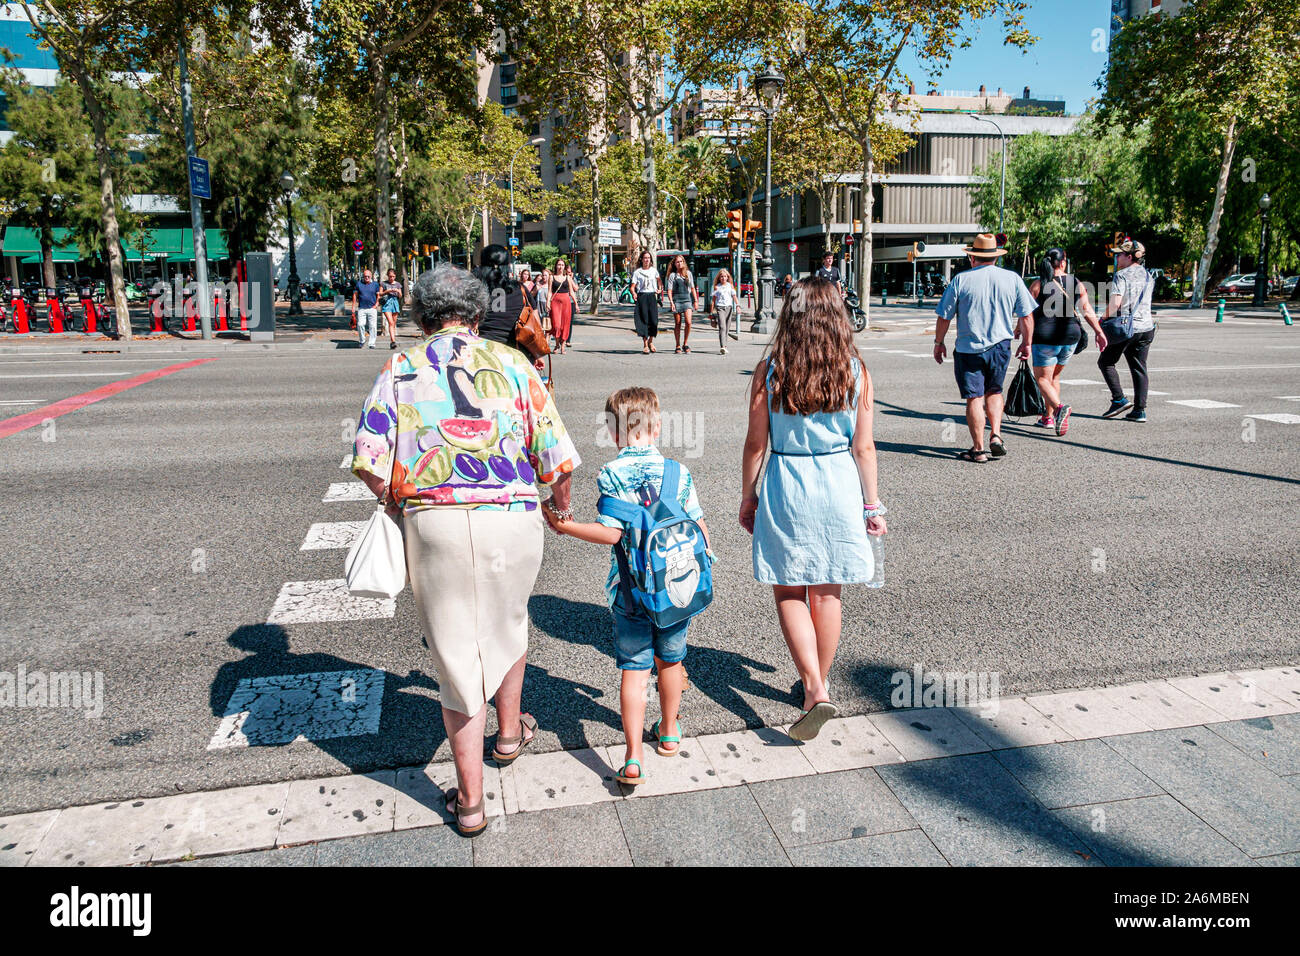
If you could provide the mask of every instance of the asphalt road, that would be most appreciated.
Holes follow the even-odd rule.
[[[30,353],[0,355],[0,420],[146,372],[214,354],[217,360],[169,374],[0,440],[4,463],[0,672],[89,670],[104,675],[104,714],[91,720],[69,709],[0,707],[0,813],[414,764],[450,755],[412,599],[403,594],[393,619],[265,625],[283,583],[341,577],[342,550],[299,550],[313,522],[365,520],[372,507],[362,501],[322,503],[328,485],[351,477],[339,468],[362,399],[387,352],[317,347],[77,356]],[[891,673],[912,667],[996,673],[1004,695],[1300,661],[1299,575],[1300,425],[1245,416],[1300,414],[1300,331],[1265,319],[1224,325],[1177,316],[1163,322],[1152,353],[1154,395],[1147,426],[1099,419],[1106,400],[1092,349],[1075,359],[1064,377],[1099,383],[1066,386],[1076,417],[1066,439],[1009,423],[1006,460],[981,466],[954,459],[967,440],[951,367],[933,364],[924,321],[858,337],[876,386],[882,497],[890,507],[885,589],[846,588],[844,638],[831,680],[843,712],[887,708]],[[715,604],[691,625],[684,727],[689,735],[792,720],[794,676],[768,591],[751,577],[749,538],[736,523],[746,391],[762,346],[747,340],[720,357],[707,328],[691,354],[644,356],[622,320],[577,326],[575,351],[555,363],[561,411],[585,461],[575,478],[579,512],[594,513],[596,473],[612,451],[598,445],[598,416],[611,389],[634,382],[658,389],[673,436],[667,449],[695,473],[718,555]],[[541,750],[618,741],[617,683],[602,592],[608,551],[548,534],[544,566],[534,594],[526,705],[542,724]],[[240,678],[371,667],[386,671],[379,734],[242,749],[207,749],[232,691]],[[1198,408],[1170,403],[1198,398],[1233,406]]]

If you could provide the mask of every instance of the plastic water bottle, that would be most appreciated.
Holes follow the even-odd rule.
[[[873,559],[874,566],[872,578],[866,583],[869,588],[881,588],[884,584],[884,571],[883,548],[884,535],[869,534],[867,535]]]

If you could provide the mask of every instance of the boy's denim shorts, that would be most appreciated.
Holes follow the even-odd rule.
[[[655,656],[667,664],[681,662],[686,656],[686,638],[689,619],[666,629],[657,628],[642,612],[629,614],[616,607],[612,607],[613,636],[617,666],[623,670],[651,670]]]

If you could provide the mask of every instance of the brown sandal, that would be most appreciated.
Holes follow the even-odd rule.
[[[488,825],[488,820],[484,811],[484,799],[482,798],[473,806],[465,806],[459,802],[459,793],[457,788],[453,788],[446,792],[447,802],[447,811],[453,814],[456,827],[461,836],[472,838],[484,832]],[[477,813],[485,814],[483,820],[474,827],[466,827],[461,822],[461,817],[472,815]]]
[[[524,750],[536,737],[538,724],[530,714],[520,714],[520,734],[512,737],[501,736],[499,732],[491,756],[500,767],[508,765],[518,758]],[[507,745],[518,744],[510,753],[503,753],[498,749],[503,744]],[[532,731],[532,737],[526,736],[525,729]]]

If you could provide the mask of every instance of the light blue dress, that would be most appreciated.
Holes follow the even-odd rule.
[[[865,583],[872,578],[874,563],[867,536],[859,474],[851,450],[856,419],[861,365],[853,359],[854,384],[849,408],[832,413],[820,412],[805,416],[787,414],[770,405],[771,364],[768,368],[770,454],[762,482],[753,535],[753,563],[755,579],[766,584],[799,585]]]

